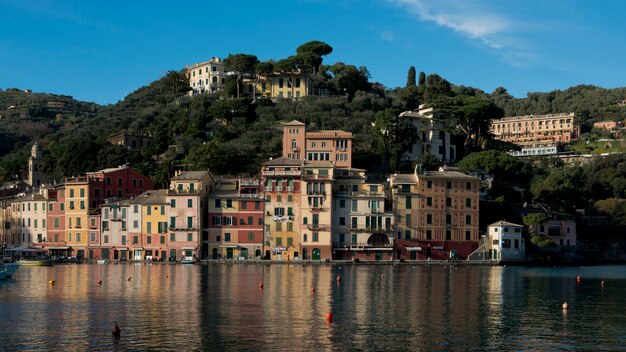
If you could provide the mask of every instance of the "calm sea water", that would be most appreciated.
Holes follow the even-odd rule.
[[[12,281],[0,282],[0,351],[92,351],[96,350],[213,351],[247,350],[252,351],[317,350],[352,351],[446,351],[573,350],[605,351],[626,350],[626,266],[548,268],[437,266],[407,265],[396,266],[236,265],[181,265],[109,264],[105,265],[59,265],[51,267],[21,267]],[[120,340],[112,339],[113,321],[118,321],[123,333]],[[328,325],[325,318],[328,311],[333,313],[333,322]],[[568,302],[569,310],[562,310],[562,302]],[[57,280],[54,286],[47,285],[49,280]],[[576,275],[583,277],[579,285],[576,281]]]

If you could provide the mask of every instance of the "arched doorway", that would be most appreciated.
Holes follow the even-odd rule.
[[[208,257],[208,245],[207,243],[203,243],[201,246],[201,258],[204,259]]]
[[[321,252],[319,248],[313,248],[312,253],[312,260],[320,260],[321,258]]]
[[[102,249],[102,251],[101,256],[103,260],[109,260],[110,258],[110,254],[109,249]]]
[[[248,249],[246,248],[242,248],[240,251],[240,257],[243,257],[244,260],[250,259],[248,257]]]
[[[368,239],[367,243],[369,246],[376,247],[381,247],[388,246],[390,242],[389,243],[389,238],[384,234],[372,234]]]
[[[305,260],[309,259],[308,256],[308,251],[305,247],[302,251],[302,257],[303,255],[302,259]]]
[[[218,250],[217,248],[213,248],[212,253],[212,258],[213,260],[217,260],[218,258]]]
[[[261,255],[261,250],[259,249],[258,248],[255,252],[255,259],[259,259]]]
[[[233,259],[233,248],[227,248],[226,259]]]

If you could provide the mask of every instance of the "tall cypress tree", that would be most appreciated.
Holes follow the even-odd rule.
[[[416,86],[416,71],[414,66],[412,66],[409,68],[407,80],[406,87],[415,86]]]

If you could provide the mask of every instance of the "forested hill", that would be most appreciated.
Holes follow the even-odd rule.
[[[400,167],[393,141],[385,141],[372,125],[382,126],[392,123],[399,112],[416,107],[421,103],[448,101],[455,110],[463,107],[469,97],[492,102],[500,108],[500,116],[565,112],[576,112],[583,123],[606,119],[619,120],[626,118],[626,108],[619,104],[626,96],[626,88],[607,89],[584,85],[547,93],[529,93],[525,99],[512,98],[503,87],[489,94],[471,87],[453,85],[438,75],[420,73],[418,80],[414,69],[410,68],[406,87],[387,89],[379,84],[369,82],[367,68],[340,63],[322,66],[321,57],[311,75],[317,87],[323,87],[328,95],[321,97],[305,97],[299,101],[257,99],[254,103],[251,97],[233,98],[233,89],[239,82],[227,82],[228,89],[219,94],[190,97],[185,94],[188,84],[182,72],[171,71],[164,77],[134,91],[117,104],[104,106],[75,100],[67,96],[26,92],[16,89],[6,89],[0,93],[0,184],[25,173],[31,146],[36,139],[43,148],[45,171],[55,180],[89,171],[128,163],[154,178],[159,186],[166,185],[174,169],[211,169],[215,174],[250,175],[257,174],[260,163],[281,154],[281,123],[295,119],[303,120],[309,129],[341,129],[353,132],[355,137],[354,166],[378,172],[397,171]],[[127,131],[133,134],[151,136],[152,142],[148,149],[136,152],[108,143],[106,137],[117,131]],[[64,103],[62,108],[48,106],[49,101]],[[458,130],[460,142],[465,138]],[[396,144],[400,145],[407,140],[400,139]]]

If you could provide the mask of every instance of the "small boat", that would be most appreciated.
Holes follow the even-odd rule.
[[[20,266],[52,266],[53,264],[53,260],[51,259],[26,259],[25,258],[18,260],[16,263]]]
[[[191,257],[185,257],[179,261],[181,262],[179,263],[184,264],[195,264],[196,262],[195,258]]]
[[[15,275],[15,273],[19,267],[20,266],[16,263],[12,262],[9,262],[5,263],[0,263],[0,272],[4,272],[6,274],[6,278],[11,278],[14,273]]]

